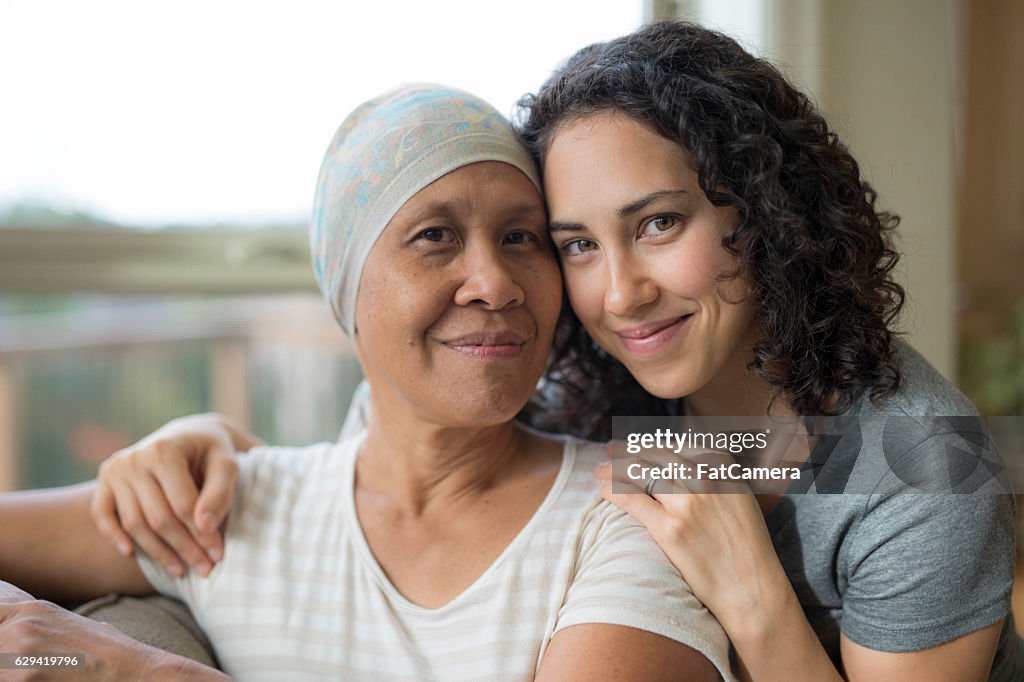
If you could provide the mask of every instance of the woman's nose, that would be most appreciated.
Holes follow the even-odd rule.
[[[604,308],[606,313],[620,317],[630,317],[640,308],[656,300],[658,296],[658,288],[647,272],[642,261],[617,254],[606,254],[605,267],[605,285]]]
[[[525,300],[525,292],[519,284],[516,269],[501,256],[500,249],[487,249],[468,250],[464,257],[464,277],[461,285],[456,292],[455,301],[456,305],[467,305],[479,303],[489,310],[500,310],[507,307],[521,305]]]

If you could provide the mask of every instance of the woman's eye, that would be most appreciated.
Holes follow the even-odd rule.
[[[583,239],[577,239],[567,243],[562,246],[562,251],[569,257],[585,255],[597,249],[597,244],[591,240]]]
[[[527,243],[535,239],[533,235],[527,232],[521,231],[516,231],[508,234],[505,238],[505,243],[517,245]]]
[[[444,228],[430,228],[423,231],[419,234],[419,237],[427,241],[443,243],[450,243],[455,241],[455,235],[450,229]]]
[[[678,217],[671,215],[660,215],[652,218],[646,221],[641,225],[640,236],[645,237],[655,236],[665,233],[678,225],[679,221]]]

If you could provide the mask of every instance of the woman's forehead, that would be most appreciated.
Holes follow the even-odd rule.
[[[540,193],[527,176],[513,166],[500,162],[489,161],[470,164],[459,168],[443,176],[415,194],[396,213],[392,221],[406,223],[417,222],[434,217],[454,217],[483,213],[505,218],[533,218],[545,220],[546,210]]]

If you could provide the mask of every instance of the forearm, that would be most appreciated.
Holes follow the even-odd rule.
[[[753,682],[786,682],[796,679],[840,682],[844,679],[833,663],[807,620],[792,588],[787,582],[761,603],[755,614],[751,614],[742,622],[723,624],[735,648],[740,671],[741,679]]]
[[[89,510],[94,484],[87,484],[37,491],[0,494],[0,528],[4,529],[0,541],[0,580],[7,580],[39,598],[58,600],[87,599],[114,591],[136,594],[153,592],[151,588],[132,559],[121,556],[107,543],[102,541],[90,517]]]

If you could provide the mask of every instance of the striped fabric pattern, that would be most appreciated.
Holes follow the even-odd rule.
[[[718,623],[694,596],[642,527],[599,497],[592,470],[604,456],[601,446],[570,439],[566,441],[561,470],[548,496],[526,526],[484,574],[458,596],[440,608],[424,608],[405,599],[388,580],[370,552],[355,515],[352,487],[360,436],[345,441],[300,448],[263,447],[240,457],[241,475],[227,530],[225,557],[209,577],[171,578],[146,557],[140,555],[139,564],[157,591],[184,599],[208,634],[225,671],[240,680],[532,680],[548,643],[560,629],[583,623],[610,623],[644,629],[686,644],[702,652],[730,679],[727,637]]]

